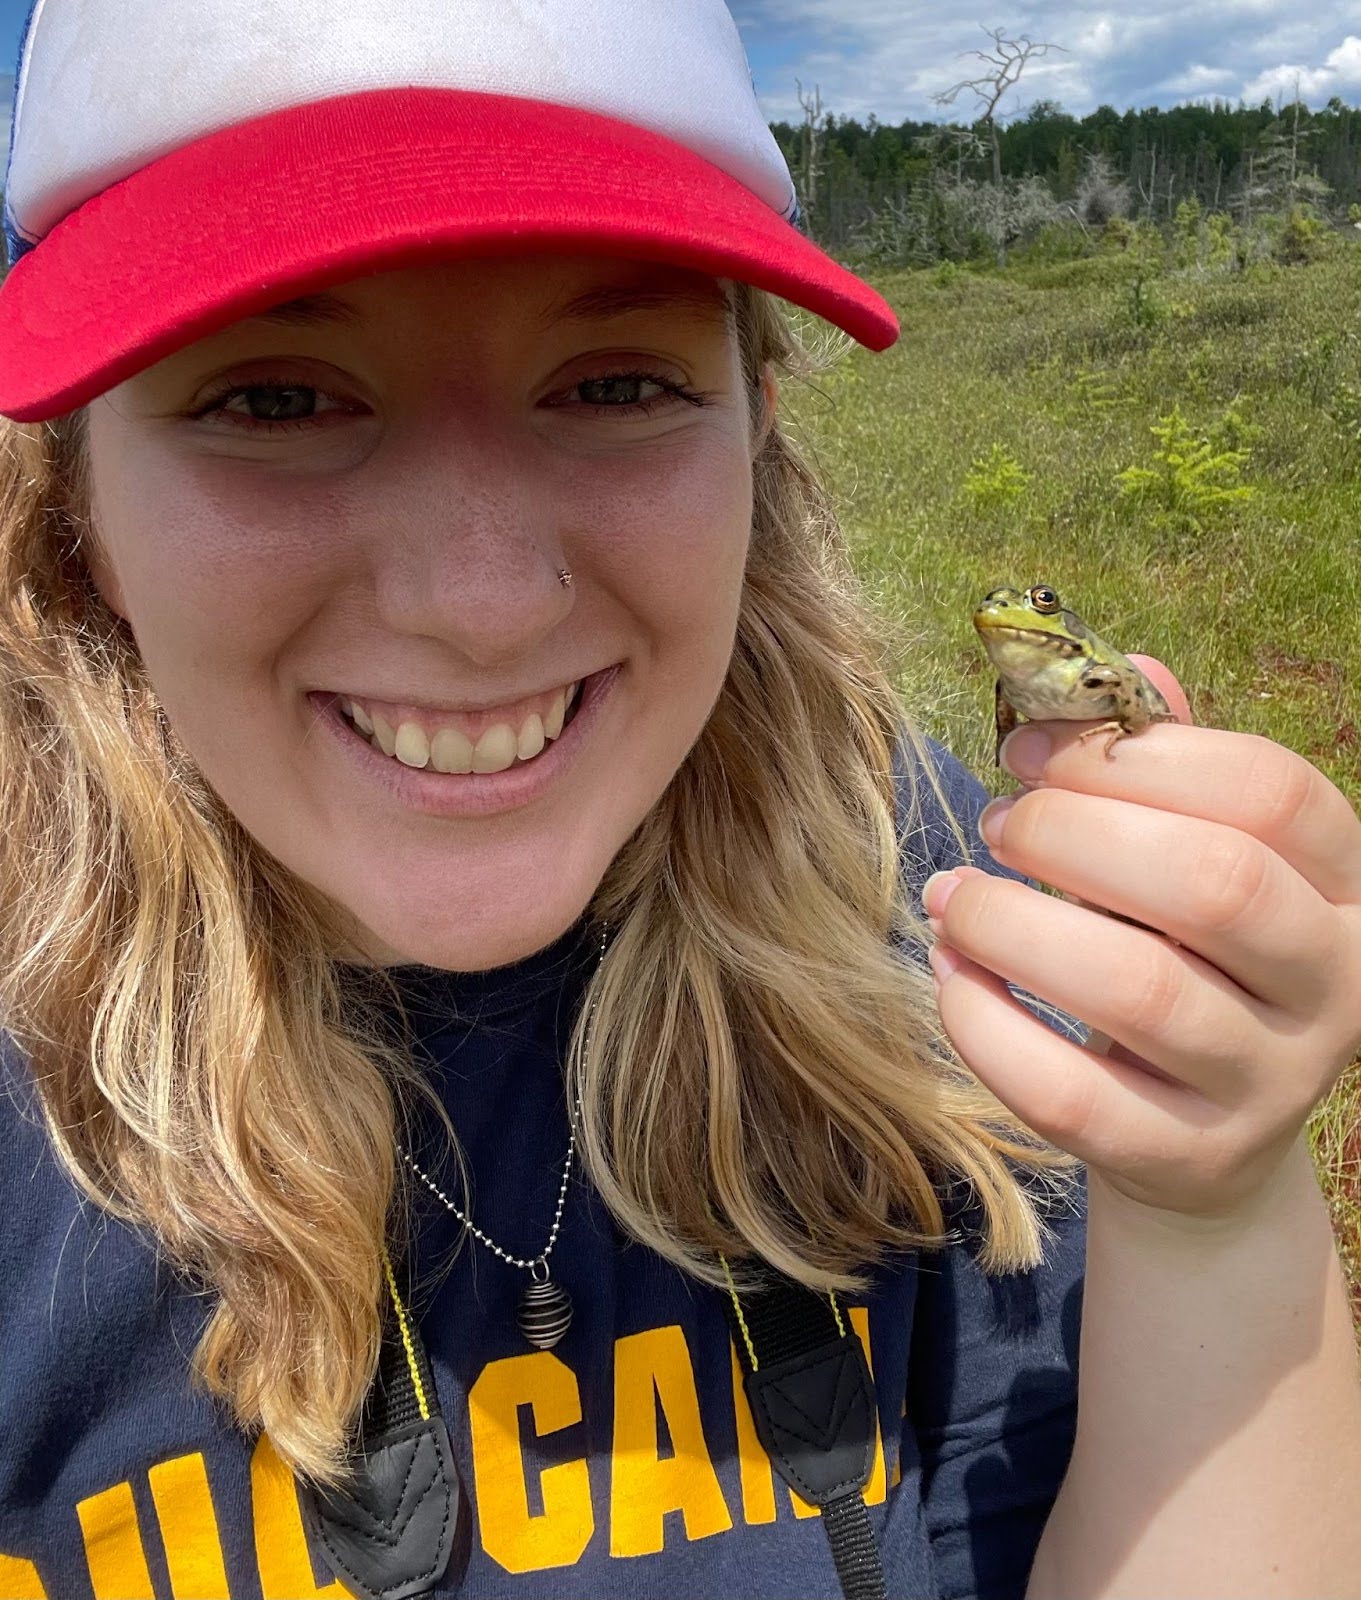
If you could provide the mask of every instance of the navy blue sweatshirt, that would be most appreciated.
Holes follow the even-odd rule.
[[[754,1432],[720,1296],[622,1234],[577,1169],[570,1187],[551,1269],[573,1298],[574,1322],[554,1350],[532,1350],[517,1330],[514,1311],[527,1277],[471,1240],[415,1305],[465,1497],[454,1553],[436,1596],[597,1597],[834,1597],[840,1594],[820,1519],[775,1477]],[[153,1237],[100,1213],[61,1171],[46,1140],[22,1052],[0,1033],[0,1600],[297,1600],[351,1594],[306,1533],[294,1483],[265,1436],[246,1435],[189,1380],[189,1357],[211,1310],[210,1296],[179,1279],[157,1254]],[[1085,1233],[1082,1201],[1050,1211],[1046,1261],[1031,1273],[987,1278],[976,1265],[978,1213],[951,1201],[956,1246],[897,1257],[876,1271],[872,1292],[842,1303],[866,1348],[878,1395],[879,1435],[867,1497],[891,1596],[1019,1598],[1072,1449]],[[450,1111],[471,1168],[474,1220],[510,1254],[528,1259],[544,1248],[570,1132],[560,1069],[574,1015],[599,949],[580,923],[551,946],[514,965],[478,975],[400,968],[425,1065]],[[419,1209],[415,1264],[449,1261],[460,1224],[430,1195]],[[959,860],[948,830],[933,812],[906,848],[913,883]],[[936,750],[953,807],[972,833],[986,793],[952,758]],[[412,1154],[458,1204],[463,1194],[434,1134]]]

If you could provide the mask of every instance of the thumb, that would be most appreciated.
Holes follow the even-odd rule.
[[[1129,658],[1148,678],[1163,695],[1179,722],[1193,724],[1195,720],[1187,698],[1175,676],[1166,666],[1155,658],[1132,653]]]

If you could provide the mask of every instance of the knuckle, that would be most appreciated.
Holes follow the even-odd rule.
[[[1267,891],[1270,870],[1270,854],[1257,838],[1239,834],[1202,847],[1197,855],[1194,867],[1183,880],[1182,890],[1185,915],[1194,926],[1213,932],[1228,933],[1261,910],[1262,895]]]
[[[1142,971],[1113,986],[1109,1000],[1110,1027],[1105,1030],[1118,1036],[1133,1030],[1145,1035],[1165,1033],[1174,1027],[1183,1006],[1187,989],[1187,971],[1169,947],[1158,944],[1144,963]]]
[[[1045,1137],[1058,1144],[1084,1140],[1093,1118],[1097,1101],[1097,1074],[1073,1066],[1053,1083],[1043,1117],[1044,1126],[1036,1129]]]
[[[1317,776],[1314,769],[1303,757],[1263,737],[1251,736],[1255,749],[1243,787],[1244,825],[1251,834],[1268,842],[1289,834],[1315,802],[1317,794]]]
[[[986,939],[988,931],[995,921],[997,909],[997,890],[1005,881],[991,876],[963,878],[946,906],[943,924],[948,935],[964,949],[978,949]]]

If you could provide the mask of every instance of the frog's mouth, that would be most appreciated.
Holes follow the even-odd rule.
[[[976,620],[975,627],[989,635],[1011,640],[1023,641],[1043,645],[1057,645],[1063,642],[1060,636],[1040,630],[1025,629],[1014,625],[1001,623],[982,618]]]

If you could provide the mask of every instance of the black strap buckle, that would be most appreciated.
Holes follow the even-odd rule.
[[[885,1579],[863,1492],[872,1469],[878,1410],[872,1379],[859,1338],[847,1327],[833,1296],[824,1299],[764,1265],[754,1269],[762,1282],[758,1291],[739,1300],[725,1259],[729,1287],[727,1313],[757,1434],[779,1476],[806,1501],[819,1507],[845,1600],[885,1600]]]
[[[445,1422],[441,1416],[431,1416],[366,1443],[362,1463],[357,1463],[353,1483],[343,1491],[310,1486],[303,1511],[334,1570],[361,1600],[404,1600],[427,1593],[445,1572],[453,1546],[461,1497]]]

